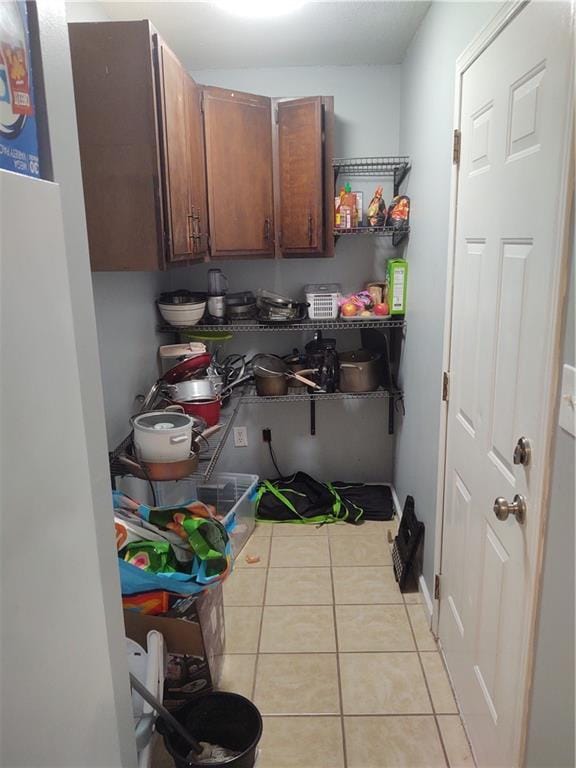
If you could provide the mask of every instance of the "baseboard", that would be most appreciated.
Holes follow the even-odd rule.
[[[402,516],[402,507],[394,487],[391,483],[389,486],[391,491],[393,501],[393,505],[395,510],[395,514],[400,523]]]
[[[422,574],[419,578],[419,590],[423,598],[423,603],[428,615],[430,623],[431,623],[433,615],[433,601],[424,578]]]

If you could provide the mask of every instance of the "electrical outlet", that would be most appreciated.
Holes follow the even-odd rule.
[[[247,427],[233,427],[234,439],[234,443],[235,447],[248,447],[248,442]]]
[[[266,428],[262,430],[262,437],[264,442],[267,443],[271,443],[272,439],[271,433],[271,429],[267,428]]]

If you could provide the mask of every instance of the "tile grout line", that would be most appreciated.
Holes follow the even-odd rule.
[[[440,651],[440,647],[438,647],[438,651],[441,663],[447,678],[457,710],[457,713],[444,713],[444,716],[457,716],[464,734],[465,738],[474,766],[477,766],[476,759],[473,752],[472,747],[461,713],[459,704],[455,692],[450,675],[449,676],[447,666],[445,661],[444,654]]]
[[[415,632],[408,609],[408,606],[404,603],[405,612],[409,623],[416,649],[419,663],[430,702],[433,717],[445,761],[447,768],[451,768],[446,749],[439,724],[435,706],[421,656],[421,652],[417,641]]]
[[[336,607],[335,585],[334,583],[332,557],[329,534],[328,536],[328,554],[330,574],[330,579],[332,591],[332,601],[334,628],[336,647],[336,665],[340,710],[340,718],[344,768],[348,768],[348,762],[345,730],[344,711],[340,666],[340,655]]]
[[[268,579],[271,555],[271,545],[272,539],[271,535],[268,539],[267,562],[265,578],[264,590],[262,598],[262,602],[260,616],[260,622],[256,652],[251,695],[251,701],[254,702],[256,690],[257,675],[258,671],[261,641],[263,628],[264,612],[266,601],[266,596],[268,584]]]

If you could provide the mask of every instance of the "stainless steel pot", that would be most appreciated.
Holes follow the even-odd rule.
[[[217,394],[213,379],[209,378],[193,379],[163,386],[163,391],[172,401],[177,402],[188,401],[197,398],[212,398]]]
[[[339,388],[341,392],[347,393],[376,391],[380,383],[380,355],[366,350],[357,350],[339,354]]]

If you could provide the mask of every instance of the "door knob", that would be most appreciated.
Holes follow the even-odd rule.
[[[520,437],[517,443],[514,451],[513,460],[516,465],[520,464],[526,466],[530,463],[531,457],[531,446],[529,440],[525,437]]]
[[[493,510],[499,521],[506,521],[511,513],[513,514],[519,524],[523,524],[526,517],[527,506],[525,496],[516,494],[512,503],[508,502],[504,497],[497,497],[494,503]]]

